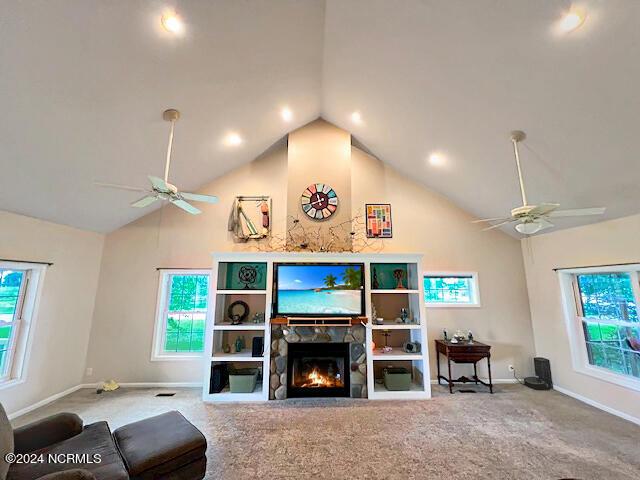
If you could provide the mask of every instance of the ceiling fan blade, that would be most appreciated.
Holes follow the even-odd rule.
[[[554,203],[542,203],[532,209],[529,213],[530,216],[537,216],[546,215],[555,210],[560,206],[560,204]]]
[[[158,190],[164,192],[169,192],[170,190],[168,187],[166,182],[162,179],[161,178],[149,175],[148,178],[150,181],[153,187]]]
[[[187,202],[183,200],[170,200],[171,203],[180,208],[186,211],[191,214],[196,215],[201,213],[201,210],[193,206]]]
[[[98,182],[94,182],[94,185],[105,188],[109,188],[123,190],[135,191],[142,192],[146,192],[147,190],[148,189],[136,187],[117,184]]]
[[[197,194],[193,193],[184,192],[180,192],[180,195],[185,199],[195,201],[211,203],[213,204],[218,203],[219,200],[217,196]]]
[[[550,217],[564,217],[579,216],[600,215],[604,214],[606,207],[595,207],[593,208],[573,209],[554,211],[549,214]]]
[[[493,225],[492,225],[481,230],[483,231],[487,231],[495,229],[500,227],[513,221],[515,221],[513,219],[509,219]]]
[[[506,218],[504,217],[495,217],[497,218],[492,218],[480,219],[472,221],[471,223],[482,223],[487,222],[502,221],[506,221],[511,220],[511,217]]]
[[[147,207],[159,199],[156,196],[148,195],[132,203],[131,204],[132,207],[141,208]]]

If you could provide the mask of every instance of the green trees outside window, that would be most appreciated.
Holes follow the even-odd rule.
[[[473,303],[472,281],[472,277],[468,276],[451,276],[447,277],[437,276],[424,276],[424,294],[426,303],[435,303],[468,304]]]
[[[164,351],[181,353],[200,352],[204,351],[204,343],[205,325],[208,299],[209,275],[201,275],[177,274],[170,275],[169,282],[168,303],[166,321],[167,321],[164,345]]]
[[[9,351],[12,341],[12,337],[15,336],[16,330],[17,315],[21,296],[21,289],[24,276],[24,272],[20,271],[4,269],[0,269],[0,378],[6,375],[9,362]]]
[[[638,320],[637,298],[633,286],[634,278],[638,279],[636,274],[627,272],[580,274],[576,276],[582,312],[582,321],[589,363],[595,366],[607,369],[619,374],[640,378],[640,324]]]

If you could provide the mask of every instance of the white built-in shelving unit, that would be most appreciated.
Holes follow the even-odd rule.
[[[271,316],[274,263],[364,263],[366,322],[367,382],[369,399],[426,399],[431,397],[427,333],[424,303],[423,285],[421,279],[421,256],[409,254],[303,253],[251,253],[214,253],[210,297],[212,299],[207,317],[205,349],[210,360],[206,362],[203,386],[203,400],[211,402],[222,401],[267,401],[269,394],[269,377],[271,334],[270,322]],[[261,379],[252,393],[231,393],[226,389],[219,393],[210,393],[211,366],[222,361],[236,368],[248,367],[257,368],[261,371]],[[227,270],[234,263],[264,264],[266,268],[264,289],[226,289]],[[413,382],[410,391],[388,391],[381,382],[384,368],[403,365],[412,372]],[[408,273],[403,281],[405,288],[371,288],[373,268],[380,271],[399,266]],[[250,305],[251,313],[248,322],[238,325],[231,325],[227,317],[228,304],[240,299]],[[264,336],[264,355],[254,358],[251,353],[251,339],[255,336]],[[405,353],[400,345],[407,340],[421,343],[421,350],[417,353]],[[233,349],[232,339],[241,334],[246,340],[247,348],[237,354]],[[396,322],[400,307],[407,308],[412,322],[404,324]],[[381,350],[387,332],[391,339],[393,351],[385,353]],[[251,323],[250,318],[257,312],[264,313],[265,323],[257,324]],[[379,326],[372,317],[372,304],[385,322]],[[224,354],[222,347],[225,343],[230,344],[233,351]]]

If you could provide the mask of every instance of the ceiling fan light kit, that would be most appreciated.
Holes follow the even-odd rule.
[[[149,174],[148,178],[151,184],[151,189],[147,189],[122,185],[96,182],[96,185],[103,187],[124,190],[146,192],[145,196],[131,203],[131,206],[137,208],[144,208],[154,203],[158,200],[168,201],[175,206],[193,215],[201,214],[201,210],[190,204],[187,200],[196,202],[217,203],[218,199],[216,196],[182,192],[174,185],[169,183],[168,179],[172,153],[175,124],[180,118],[180,112],[175,109],[168,109],[163,112],[162,118],[171,124],[169,135],[164,174],[164,179]]]
[[[556,203],[542,203],[538,205],[530,205],[527,199],[519,152],[518,144],[526,139],[526,133],[519,130],[511,131],[510,138],[512,143],[517,171],[522,202],[522,206],[513,208],[510,212],[510,216],[503,218],[492,218],[476,220],[471,223],[488,223],[491,225],[483,229],[484,231],[495,229],[510,223],[515,223],[515,230],[524,235],[532,235],[554,226],[548,219],[551,217],[568,217],[577,216],[600,215],[604,213],[605,207],[564,210],[556,210],[561,206]]]

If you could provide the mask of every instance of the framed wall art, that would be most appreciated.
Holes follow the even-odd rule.
[[[391,208],[391,204],[365,204],[366,220],[366,236],[369,238],[392,238],[392,229]]]

